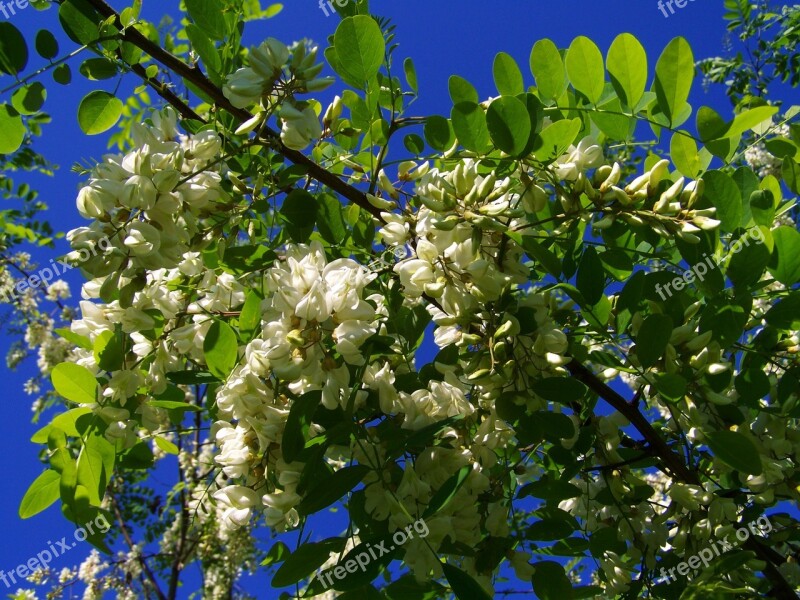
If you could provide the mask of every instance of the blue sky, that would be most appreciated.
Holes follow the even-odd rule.
[[[576,35],[587,35],[605,51],[615,36],[622,32],[634,33],[647,48],[652,68],[662,48],[676,35],[688,38],[697,58],[721,55],[725,33],[722,0],[693,0],[666,19],[654,0],[523,2],[516,0],[475,1],[372,0],[372,12],[391,18],[396,28],[397,58],[412,57],[417,67],[421,97],[412,110],[414,115],[449,114],[451,105],[447,90],[447,78],[456,73],[472,81],[483,98],[495,94],[491,71],[494,55],[501,50],[513,55],[526,73],[526,84],[534,83],[527,69],[529,53],[534,42],[547,36],[565,48]],[[38,427],[30,423],[30,401],[21,388],[35,367],[32,360],[15,372],[6,372],[6,417],[0,423],[0,458],[5,474],[0,510],[5,538],[0,547],[0,569],[8,571],[47,547],[49,542],[72,534],[72,529],[56,506],[24,523],[17,516],[18,503],[31,481],[42,469],[37,457],[39,448],[27,441]],[[118,81],[87,82],[77,72],[81,57],[72,60],[74,84],[60,88],[45,75],[49,96],[44,108],[55,121],[45,128],[45,137],[35,143],[38,150],[61,167],[53,178],[30,180],[50,207],[47,218],[61,231],[85,224],[74,207],[80,177],[69,170],[72,164],[83,158],[98,157],[107,150],[105,135],[88,138],[80,133],[75,116],[81,96],[95,88],[113,91]],[[334,32],[338,21],[336,16],[325,16],[315,0],[288,0],[282,13],[270,20],[247,25],[246,40],[252,45],[271,35],[288,43],[305,36],[325,46],[326,37]],[[59,32],[55,9],[39,12],[29,6],[10,18],[30,42],[41,27]],[[697,80],[692,99],[693,105],[709,104],[725,114],[729,109],[721,87],[705,92]],[[52,563],[56,569],[75,564],[90,550],[84,543]],[[178,2],[144,2],[146,17],[157,21],[162,9],[176,13]],[[63,240],[57,248],[34,251],[34,255],[42,264],[66,251]],[[133,88],[137,83],[129,77],[119,86],[122,92]],[[63,54],[75,46],[59,34]],[[80,288],[75,270],[70,279],[74,292]],[[0,77],[0,90],[11,83],[9,76]],[[9,343],[2,337],[0,349],[4,355]],[[39,66],[38,57],[32,56],[29,68]],[[119,10],[126,4],[110,2]],[[272,598],[272,592],[258,597]],[[6,592],[0,584],[0,597]],[[266,589],[264,578],[260,589]]]

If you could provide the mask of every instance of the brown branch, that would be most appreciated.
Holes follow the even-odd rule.
[[[131,550],[134,551],[135,545],[127,529],[126,525],[115,498],[111,497],[111,501],[116,519],[125,540]],[[143,556],[140,554],[138,558],[143,570],[151,584],[159,600],[167,600],[167,598],[163,593],[160,588],[157,580]]]
[[[625,417],[641,434],[650,445],[655,453],[662,461],[673,477],[689,484],[700,485],[700,478],[687,467],[682,458],[673,452],[669,446],[637,408],[603,382],[585,366],[573,359],[566,367],[574,377],[583,383]]]
[[[208,79],[198,67],[188,64],[151,41],[134,27],[124,27],[119,14],[103,0],[87,0],[104,19],[114,18],[116,27],[121,31],[120,38],[135,45],[169,70],[190,82],[199,90],[211,99],[216,106],[229,112],[240,124],[253,117],[247,110],[234,107],[225,96],[220,88]],[[381,221],[380,210],[370,204],[363,192],[341,180],[336,174],[332,173],[312,160],[301,152],[288,148],[281,142],[279,133],[265,126],[261,133],[279,153],[294,164],[305,167],[309,176],[331,189],[368,212]],[[162,97],[172,104],[175,97],[171,100],[159,92]]]
[[[583,383],[625,417],[640,433],[648,443],[650,447],[676,479],[689,484],[700,485],[700,479],[696,472],[689,469],[681,457],[673,452],[669,446],[639,410],[637,406],[629,402],[603,382],[585,366],[573,359],[566,367],[574,377]],[[764,572],[773,586],[769,596],[783,600],[797,600],[798,596],[775,566],[786,561],[782,555],[752,537],[743,544],[744,548],[755,553],[758,558],[765,562]]]

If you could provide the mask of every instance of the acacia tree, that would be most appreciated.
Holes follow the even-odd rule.
[[[330,86],[318,48],[306,40],[287,46],[273,37],[248,50],[240,45],[246,21],[270,15],[254,1],[184,0],[188,19],[159,28],[139,18],[139,2],[119,13],[102,0],[64,0],[57,10],[65,32],[92,57],[81,71],[139,78],[166,106],[140,117],[139,106],[98,89],[83,99],[77,117],[86,134],[104,133],[119,122],[119,150],[89,168],[76,205],[89,224],[68,233],[71,260],[86,276],[79,318],[57,333],[68,346],[66,358],[41,361],[65,407],[35,437],[47,464],[22,501],[20,515],[30,517],[56,502],[76,525],[107,515],[116,527],[89,537],[101,552],[124,543],[127,551],[110,558],[94,553],[78,572],[37,573],[60,593],[83,580],[87,597],[176,598],[188,565],[201,566],[203,598],[248,597],[236,582],[244,570],[272,572],[270,597],[285,597],[484,598],[515,592],[546,598],[797,597],[797,519],[786,507],[798,497],[798,340],[800,237],[793,222],[800,140],[790,137],[778,178],[742,164],[747,136],[769,142],[798,109],[787,109],[777,124],[778,105],[768,99],[726,117],[701,106],[691,133],[689,97],[696,70],[688,42],[676,37],[653,64],[632,34],[618,35],[605,55],[585,36],[561,50],[549,39],[535,43],[530,58],[531,80],[505,52],[493,62],[498,95],[484,102],[466,78],[450,78],[450,116],[412,116],[407,109],[419,92],[413,60],[398,60],[391,24],[370,14],[364,0],[337,9],[342,19],[323,54],[343,90],[325,110],[312,96]],[[17,77],[27,61],[25,39],[5,23],[0,50],[4,71]],[[615,148],[652,136],[658,142],[639,160],[609,161]],[[320,539],[332,505],[344,507],[343,535]],[[0,126],[18,131],[31,121],[11,104],[0,111]],[[314,577],[319,569],[346,565],[360,555],[371,559],[344,577]],[[39,34],[36,48],[66,80],[50,36]],[[153,480],[167,471],[178,474],[166,499],[153,498]],[[259,529],[285,534],[264,554],[254,542]],[[718,540],[730,545],[711,560],[691,561]],[[23,78],[18,87],[37,112],[35,84]],[[736,532],[756,522],[770,524],[737,542]]]

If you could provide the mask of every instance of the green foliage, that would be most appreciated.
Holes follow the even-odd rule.
[[[84,367],[73,363],[64,363],[56,366],[51,373],[51,377],[53,385],[56,391],[66,399],[79,404],[90,404],[96,402],[97,398],[97,382],[91,372]]]
[[[82,99],[78,109],[78,121],[81,128],[86,135],[96,135],[112,128],[118,121],[122,113],[123,103],[112,94],[104,91],[92,91]]]
[[[219,320],[213,322],[206,335],[203,345],[205,359],[211,373],[220,379],[224,380],[228,377],[238,361],[238,342],[236,334],[230,326]]]
[[[94,90],[79,103],[78,124],[87,136],[114,130],[110,142],[127,151],[150,103],[144,83],[181,111],[180,130],[222,147],[209,166],[220,167],[218,193],[185,226],[197,228],[202,272],[236,281],[233,306],[207,308],[199,277],[176,275],[163,288],[184,294],[191,309],[168,316],[143,303],[144,272],[128,278],[132,263],[126,240],[114,255],[126,255],[104,273],[100,299],[153,324],[135,334],[120,325],[87,338],[62,327],[55,333],[90,354],[101,374],[69,361],[52,368],[51,379],[57,395],[83,406],[58,415],[32,438],[46,445],[51,468],[34,480],[19,509],[26,519],[61,499],[64,513],[76,523],[99,514],[105,497],[134,490],[156,462],[151,444],[171,456],[185,452],[193,434],[230,412],[228,378],[262,339],[277,279],[270,279],[287,243],[314,244],[328,261],[351,257],[370,264],[369,296],[345,307],[352,312],[373,310],[379,297],[388,316],[359,343],[363,364],[348,357],[348,337],[339,320],[287,319],[288,354],[300,365],[312,351],[322,355],[323,381],[289,386],[290,376],[248,374],[286,421],[250,434],[242,451],[258,463],[258,486],[243,480],[239,492],[260,497],[284,485],[270,462],[280,458],[298,493],[291,517],[307,527],[320,512],[342,503],[360,540],[344,561],[388,534],[367,492],[379,484],[403,511],[432,520],[475,506],[475,544],[445,540],[434,554],[449,586],[402,577],[378,591],[370,584],[400,553],[388,555],[336,588],[348,597],[429,598],[489,598],[471,573],[490,574],[519,549],[538,555],[529,565],[533,591],[539,598],[580,598],[601,595],[603,587],[573,588],[566,571],[585,559],[629,561],[640,532],[619,536],[622,519],[634,520],[656,491],[643,478],[659,469],[671,483],[691,484],[720,468],[719,495],[739,511],[756,493],[742,475],[760,476],[790,453],[764,459],[766,443],[752,425],[763,415],[797,418],[798,372],[769,365],[791,363],[800,306],[800,233],[775,221],[796,210],[777,179],[741,165],[742,142],[759,141],[778,160],[785,187],[798,193],[800,137],[791,108],[780,118],[791,126],[781,136],[769,133],[779,108],[744,79],[736,79],[731,95],[748,95],[730,117],[704,106],[690,122],[695,59],[686,39],[672,39],[651,70],[642,44],[630,33],[617,35],[606,53],[583,35],[561,49],[548,39],[535,43],[528,60],[533,81],[507,53],[496,54],[492,71],[499,97],[481,103],[481,93],[462,76],[449,78],[450,116],[408,117],[406,110],[419,93],[419,77],[412,59],[397,60],[393,27],[360,0],[336,9],[343,17],[324,54],[332,68],[350,87],[325,113],[316,100],[293,97],[310,91],[321,66],[304,66],[305,46],[278,69],[286,80],[260,87],[247,107],[231,109],[230,85],[255,58],[240,47],[245,22],[277,15],[283,5],[262,6],[258,0],[184,0],[187,20],[156,25],[142,20],[138,2],[114,18],[102,19],[88,0],[64,0],[58,16],[70,39],[96,55],[81,62],[79,72],[90,81],[140,77],[143,85],[128,97]],[[371,262],[393,236],[421,262],[440,249],[400,219],[389,233],[382,211],[406,218],[424,205],[429,238],[454,230],[452,247],[471,242],[470,268],[458,274],[451,255],[424,266],[438,273],[411,295],[401,267]],[[45,122],[46,83],[24,79],[14,86],[10,104],[0,105],[0,151],[14,168],[36,159],[27,145]],[[275,569],[273,588],[297,585],[346,546],[344,536],[316,542],[302,534],[295,552],[277,543],[261,565]],[[409,469],[470,439],[489,440],[476,460],[436,478],[413,507],[395,498]],[[737,0],[725,0],[733,28],[780,31],[781,39],[760,52],[781,78],[793,83],[795,31]],[[163,373],[153,357],[135,358],[136,346],[159,345],[198,313],[213,319],[197,353],[177,352],[180,365]],[[435,401],[451,377],[463,384],[469,405],[408,426],[384,386],[404,402]],[[4,23],[0,32],[0,71],[18,77],[28,64],[28,43],[13,25]],[[288,150],[292,120],[306,108],[323,119],[324,134],[311,134],[308,156]],[[51,32],[41,30],[34,45],[56,82],[68,86],[72,75]],[[198,482],[183,480],[170,491],[162,521],[187,514],[186,496],[219,476],[216,463]],[[175,164],[175,187],[158,179],[159,203],[191,204],[196,175]],[[606,165],[594,156],[615,141],[631,142],[640,122],[652,127],[648,156],[620,153]],[[2,214],[7,239],[49,242],[48,229],[12,212]],[[155,414],[177,432],[174,443],[161,428],[145,439],[121,439],[113,428],[119,418],[138,429]],[[403,144],[413,159],[429,159],[435,169],[413,190],[422,167],[394,160],[394,135],[406,128]],[[624,402],[595,372],[630,375],[638,389],[634,402]],[[585,499],[589,512],[609,507],[608,522],[588,528],[589,518],[557,507],[572,499]],[[432,320],[442,347],[432,363],[415,368]],[[131,391],[109,393],[116,373],[132,369],[142,378]],[[374,444],[381,452],[344,463],[332,459],[343,449]],[[649,559],[629,567],[640,575],[627,593],[633,598],[652,578]],[[709,264],[706,277],[674,286],[679,270]],[[490,532],[491,510],[508,508],[512,527]],[[684,413],[704,415],[692,440],[681,429]],[[159,533],[166,527],[128,505],[122,509]],[[454,280],[467,287],[469,303],[443,292]],[[595,408],[602,399],[610,403],[624,430]],[[151,209],[126,211],[125,222],[148,222]],[[770,583],[755,576],[756,564],[747,567],[753,588],[767,593]],[[508,276],[494,288],[483,286],[486,272]],[[384,364],[394,379],[366,384]],[[733,70],[699,63],[711,79]],[[757,232],[764,240],[731,250]],[[646,592],[653,597],[674,597],[657,586]],[[536,478],[520,485],[530,463]],[[435,191],[424,197],[420,190],[432,180]],[[515,354],[520,336],[532,341]],[[570,557],[570,565],[540,558]],[[203,543],[222,543],[211,533]]]
[[[59,498],[59,485],[61,478],[57,472],[50,470],[46,470],[36,478],[26,492],[19,507],[19,516],[23,519],[27,519],[41,512],[56,502]]]

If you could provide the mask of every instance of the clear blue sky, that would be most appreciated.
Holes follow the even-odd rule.
[[[622,31],[635,34],[647,48],[652,67],[662,48],[672,38],[681,34],[689,40],[698,58],[722,54],[724,31],[722,0],[695,0],[666,19],[653,0],[614,0],[610,1],[564,0],[553,2],[509,0],[478,1],[372,0],[372,12],[391,18],[396,27],[397,57],[411,56],[416,63],[422,98],[415,104],[414,115],[449,114],[451,106],[447,91],[447,78],[456,73],[470,80],[484,97],[495,94],[491,73],[493,57],[500,50],[514,55],[526,74],[527,85],[534,83],[526,67],[534,41],[548,36],[563,48],[578,34],[592,38],[605,53],[613,38]],[[27,440],[38,427],[30,423],[30,402],[21,387],[36,366],[32,361],[14,373],[6,372],[6,417],[0,421],[0,457],[5,475],[0,507],[4,536],[0,551],[0,569],[8,571],[46,547],[48,541],[71,535],[71,525],[62,517],[57,506],[24,523],[17,516],[18,503],[30,483],[42,469],[37,457],[38,448]],[[107,150],[105,137],[86,138],[78,128],[75,115],[81,96],[92,89],[114,90],[117,81],[89,82],[76,73],[81,60],[72,60],[74,79],[69,87],[60,87],[47,77],[48,99],[44,108],[55,120],[45,128],[45,138],[37,141],[37,150],[62,167],[52,179],[31,181],[51,208],[47,217],[61,231],[85,224],[74,207],[79,178],[69,167],[81,158],[98,157]],[[315,0],[288,0],[282,13],[273,19],[247,25],[246,38],[251,45],[270,35],[289,43],[304,36],[313,39],[323,47],[339,21],[335,16],[326,17]],[[29,7],[10,18],[30,42],[41,27],[59,32],[55,9],[41,12]],[[706,104],[728,112],[723,90],[717,87],[706,94],[697,81],[692,100],[694,107]],[[177,11],[177,2],[144,2],[146,17],[157,21],[161,10]],[[75,564],[90,551],[85,543],[51,565],[57,569]],[[66,248],[62,241],[56,250],[47,249],[34,253],[41,263],[64,253]],[[274,598],[263,579],[257,589],[265,590],[258,598]],[[63,35],[59,35],[63,51],[75,48]],[[119,89],[131,89],[136,83],[129,75]],[[0,77],[0,89],[10,84],[9,76]],[[9,343],[2,337],[0,347],[4,356]],[[73,292],[79,289],[78,279],[72,276]],[[40,66],[33,55],[28,68]],[[111,1],[118,10],[127,4]],[[6,590],[0,583],[0,598]]]

